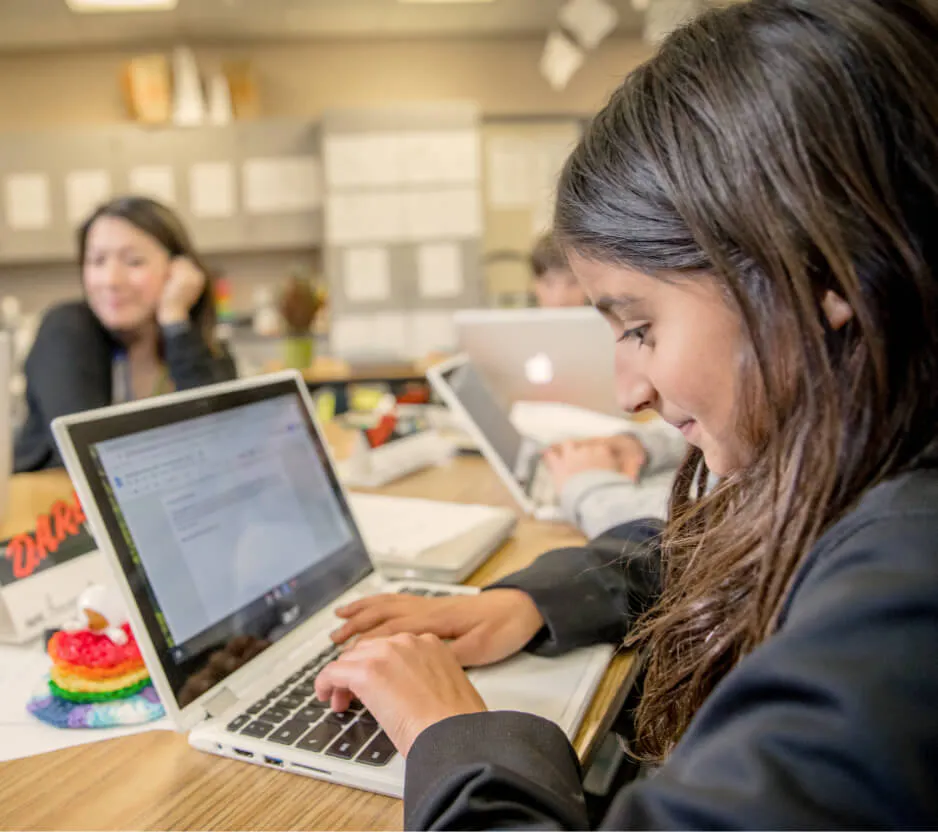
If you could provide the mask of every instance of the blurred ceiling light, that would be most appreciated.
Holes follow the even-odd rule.
[[[618,22],[618,12],[605,0],[568,0],[559,11],[559,21],[568,32],[574,35],[580,46],[590,50],[595,49],[603,39],[614,30]]]
[[[704,0],[651,0],[645,12],[643,38],[647,43],[658,44],[672,31],[681,25],[687,22],[704,10],[705,4]]]
[[[94,13],[152,11],[166,11],[176,9],[179,0],[65,0],[67,5],[72,11],[82,13]]]

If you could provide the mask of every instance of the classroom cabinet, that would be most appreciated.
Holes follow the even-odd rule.
[[[0,135],[0,263],[58,262],[76,256],[76,232],[81,220],[99,203],[112,196],[134,193],[151,196],[170,205],[184,221],[200,251],[207,253],[244,252],[318,247],[322,240],[322,209],[319,126],[312,121],[277,120],[219,126],[148,128],[131,125],[97,129],[73,129]]]

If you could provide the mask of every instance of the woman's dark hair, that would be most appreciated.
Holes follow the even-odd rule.
[[[568,262],[563,247],[559,245],[553,234],[549,232],[543,235],[536,241],[529,258],[530,269],[535,279],[541,279],[548,271],[556,269],[569,269]]]
[[[113,200],[97,208],[78,230],[79,267],[84,268],[89,232],[96,221],[103,217],[122,219],[156,240],[169,254],[170,258],[181,256],[188,258],[206,275],[206,288],[190,311],[191,324],[200,331],[207,344],[213,344],[216,319],[212,286],[212,273],[195,249],[184,225],[172,210],[160,203],[149,198],[136,196],[125,196]]]
[[[705,494],[706,470],[699,451],[691,452],[676,480],[670,521],[663,537],[665,592],[636,635],[649,651],[645,692],[638,714],[639,749],[658,759],[670,750],[721,676],[775,630],[796,574],[813,544],[875,484],[919,465],[934,464],[938,409],[938,15],[935,0],[753,0],[705,14],[670,36],[654,57],[630,75],[593,122],[564,168],[554,222],[562,244],[584,258],[628,267],[671,281],[713,279],[740,318],[745,342],[738,383],[738,431],[754,449],[752,461]],[[821,300],[831,290],[850,304],[854,318],[835,331],[822,311]]]

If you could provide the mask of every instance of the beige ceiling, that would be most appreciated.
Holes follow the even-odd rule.
[[[81,15],[69,11],[64,0],[0,0],[0,50],[75,48],[108,45],[136,45],[182,39],[197,41],[309,38],[493,37],[544,34],[555,20],[561,0],[496,0],[486,3],[409,4],[391,0],[180,0],[177,10],[169,12]],[[620,31],[637,35],[641,18],[632,9],[630,0],[610,0],[620,11]]]

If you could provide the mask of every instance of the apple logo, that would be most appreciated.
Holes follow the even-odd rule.
[[[538,353],[528,359],[525,363],[525,374],[527,379],[531,384],[538,385],[544,385],[548,384],[553,380],[554,374],[552,363],[550,358],[544,353]]]

